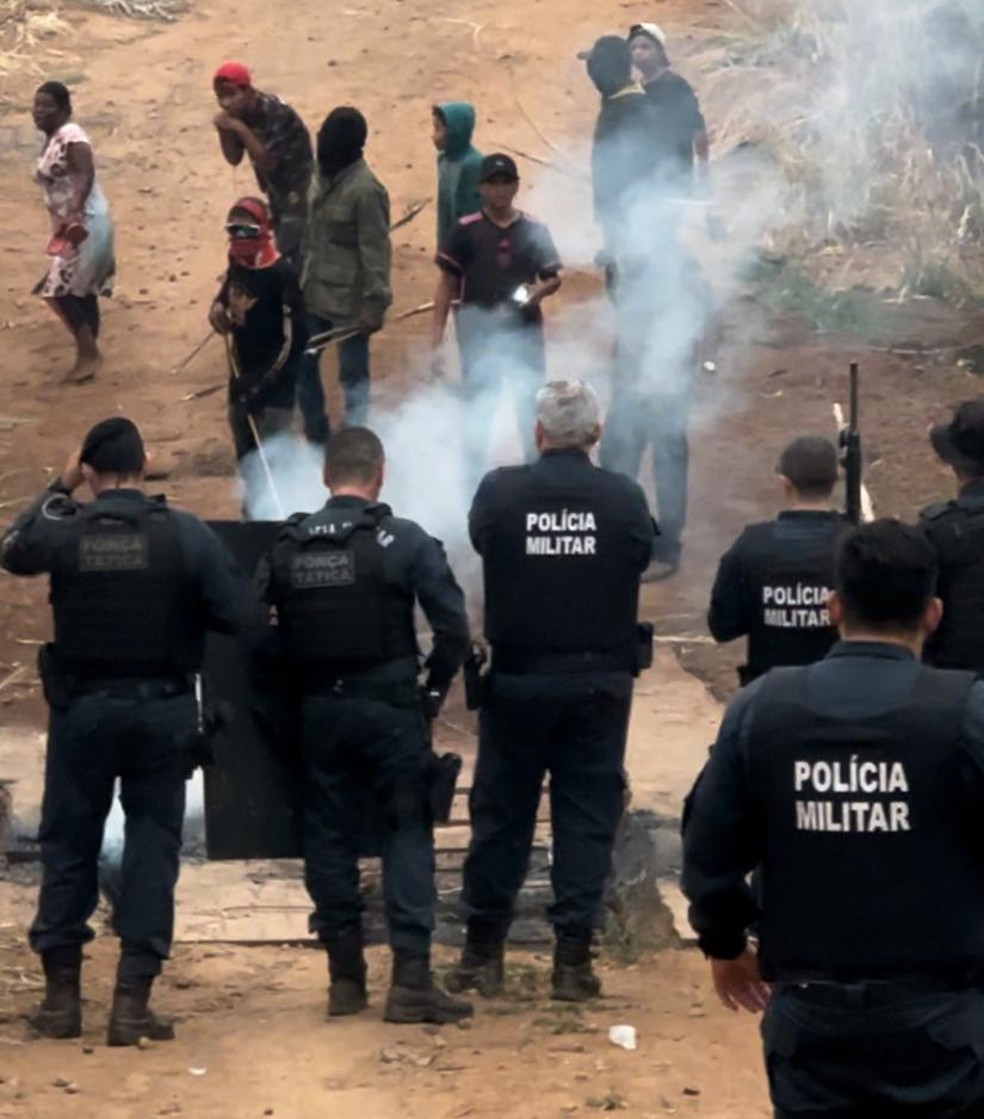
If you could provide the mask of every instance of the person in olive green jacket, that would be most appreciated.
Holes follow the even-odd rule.
[[[364,425],[369,403],[369,336],[383,327],[385,313],[392,300],[390,285],[391,247],[389,234],[390,210],[388,193],[362,157],[368,131],[364,116],[354,107],[336,107],[325,120],[317,137],[318,172],[312,185],[303,253],[302,289],[311,339],[330,331],[357,333],[337,344],[339,377],[344,392],[344,425]],[[298,369],[297,401],[302,413],[305,435],[313,443],[326,444],[330,431],[319,367],[320,352],[307,351]]]

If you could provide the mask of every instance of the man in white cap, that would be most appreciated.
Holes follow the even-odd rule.
[[[630,29],[627,37],[633,65],[640,75],[644,90],[653,108],[656,133],[660,150],[659,165],[661,174],[682,190],[692,187],[695,180],[700,186],[707,182],[709,148],[705,122],[695,92],[687,81],[672,70],[666,50],[666,35],[656,23],[635,23]]]

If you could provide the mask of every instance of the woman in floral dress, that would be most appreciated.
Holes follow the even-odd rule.
[[[93,378],[103,361],[98,344],[100,320],[98,297],[109,292],[114,271],[113,228],[109,208],[97,180],[91,144],[86,132],[71,120],[72,108],[69,90],[60,82],[46,82],[36,90],[33,107],[34,123],[47,137],[37,168],[36,180],[43,189],[53,232],[47,250],[50,260],[47,274],[35,289],[60,317],[75,339],[77,354],[76,364],[65,379],[79,383]]]

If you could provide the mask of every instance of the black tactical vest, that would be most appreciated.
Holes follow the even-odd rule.
[[[967,669],[984,674],[984,505],[965,509],[957,501],[929,508],[922,514],[922,524],[937,553],[940,569],[937,593],[944,602],[944,612],[940,627],[927,644],[925,659],[938,667]]]
[[[962,973],[984,960],[984,851],[970,843],[957,772],[962,760],[963,715],[974,675],[922,669],[903,705],[869,718],[823,716],[809,702],[809,683],[820,668],[777,669],[768,677],[755,701],[748,747],[748,780],[764,832],[760,957],[766,978],[786,980],[814,977],[850,979]],[[980,807],[973,811],[974,824],[980,829]]]
[[[272,574],[273,596],[286,652],[293,660],[304,663],[317,662],[334,665],[339,672],[359,672],[388,661],[418,654],[413,615],[414,597],[408,590],[387,580],[384,569],[385,548],[380,539],[380,522],[392,513],[387,505],[375,504],[360,511],[353,522],[332,534],[306,514],[293,517],[285,524],[273,553]]]
[[[822,659],[837,640],[837,633],[830,623],[827,599],[834,580],[835,544],[845,525],[840,518],[832,518],[795,526],[804,534],[794,539],[783,539],[782,532],[793,524],[781,521],[759,526],[764,538],[748,561],[747,570],[756,603],[754,619],[749,631],[745,683],[763,674],[773,667],[806,665]]]
[[[109,511],[97,502],[81,507],[64,547],[52,568],[50,599],[53,611],[56,655],[69,669],[82,673],[121,676],[193,671],[201,665],[203,638],[194,583],[188,575],[174,522],[164,502],[145,499]]]
[[[496,544],[483,554],[485,581],[485,634],[495,650],[517,655],[582,653],[587,652],[610,654],[616,667],[630,671],[634,669],[639,573],[627,561],[626,529],[618,507],[604,501],[597,491],[585,498],[583,483],[576,476],[571,485],[533,486],[516,506],[507,528],[496,534]]]

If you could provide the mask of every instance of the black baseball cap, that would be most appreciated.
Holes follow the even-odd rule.
[[[146,455],[143,441],[137,426],[128,418],[116,416],[108,418],[94,425],[84,439],[80,454],[80,462],[89,466],[99,474],[112,474],[135,475],[142,471]]]
[[[598,38],[590,48],[579,50],[576,55],[577,59],[587,62],[602,60],[603,64],[613,58],[620,62],[627,57],[632,62],[628,47],[628,40],[616,35],[607,34]]]
[[[933,448],[942,460],[951,466],[969,468],[979,471],[984,470],[984,396],[961,403],[956,407],[952,420],[947,424],[935,424],[930,431],[930,438]]]
[[[485,182],[494,177],[499,176],[513,180],[518,180],[519,176],[516,163],[510,156],[503,153],[494,153],[484,157],[480,166],[479,181]]]

